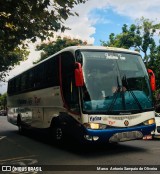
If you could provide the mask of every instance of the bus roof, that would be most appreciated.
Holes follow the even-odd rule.
[[[112,47],[98,46],[69,46],[71,47],[67,47],[61,50],[60,52],[66,51],[70,51],[83,50],[92,50],[107,51],[113,51],[122,52],[126,52],[134,54],[140,54],[139,52],[127,49],[121,48]]]
[[[67,47],[52,55],[43,60],[35,65],[34,65],[31,67],[20,73],[9,79],[9,80],[13,79],[23,73],[34,67],[35,67],[43,62],[44,62],[53,57],[54,56],[55,56],[63,52],[68,51],[72,52],[74,54],[76,50],[90,50],[105,51],[111,51],[122,52],[136,54],[140,55],[140,53],[136,51],[131,50],[122,48],[111,47],[97,46],[69,46],[71,47]]]

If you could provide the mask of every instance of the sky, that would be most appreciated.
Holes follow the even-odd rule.
[[[160,5],[159,0],[102,0],[89,0],[84,4],[80,4],[74,7],[73,11],[78,12],[79,16],[72,16],[67,19],[64,24],[72,30],[67,30],[63,33],[55,33],[55,35],[67,36],[73,38],[77,38],[87,42],[88,44],[99,45],[102,43],[99,41],[107,41],[111,32],[116,34],[121,33],[123,24],[129,25],[135,23],[135,19],[140,19],[142,16],[151,20],[156,21],[160,23]],[[31,52],[29,56],[27,61],[23,62],[18,66],[17,66],[9,73],[9,77],[7,79],[11,78],[34,65],[32,62],[40,58],[40,53],[35,50],[35,44],[30,44],[30,50]],[[7,83],[0,83],[0,94],[6,92],[7,88]]]

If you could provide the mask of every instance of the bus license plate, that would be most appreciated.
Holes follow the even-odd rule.
[[[130,132],[123,132],[114,134],[109,140],[109,142],[120,142],[132,140],[136,139],[140,139],[144,137],[143,136],[142,132],[138,131],[132,131]]]

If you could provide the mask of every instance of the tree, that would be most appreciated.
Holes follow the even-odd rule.
[[[2,109],[6,110],[7,106],[7,94],[5,93],[6,94],[0,95],[0,109]]]
[[[133,48],[142,52],[143,52],[144,56],[143,58],[146,64],[147,67],[148,65],[149,59],[149,55],[148,55],[153,47],[155,46],[154,35],[156,33],[156,29],[160,29],[160,23],[155,24],[155,22],[148,19],[146,19],[142,17],[141,19],[137,20],[137,24],[132,24],[128,29],[128,27],[125,23],[122,28],[122,33],[116,35],[113,33],[111,33],[109,37],[109,41],[107,42],[102,41],[102,45],[106,46],[110,46],[128,48]]]
[[[52,55],[64,48],[70,46],[85,45],[88,43],[85,41],[84,41],[77,39],[74,38],[72,39],[68,37],[64,37],[64,38],[59,37],[54,41],[53,41],[46,43],[42,43],[42,44],[37,46],[37,50],[43,50],[43,52],[41,54],[41,58],[36,62],[33,63],[37,63],[45,59],[51,55]]]
[[[84,3],[88,0],[1,0],[0,3],[0,53],[1,51],[0,57],[0,61],[2,68],[0,68],[0,80],[6,74],[5,71],[10,69],[13,65],[22,60],[23,55],[29,54],[25,50],[27,46],[24,41],[28,39],[35,43],[37,37],[43,40],[53,35],[53,32],[59,30],[64,31],[66,28],[63,22],[71,15],[79,15],[71,9],[76,5],[80,3]],[[17,54],[17,49],[19,51]],[[23,48],[23,50],[20,49]]]
[[[5,81],[5,77],[6,77],[8,73],[14,66],[15,65],[19,64],[20,61],[22,61],[26,60],[28,55],[29,55],[29,51],[28,51],[25,49],[19,48],[21,47],[17,47],[12,51],[8,51],[8,52],[6,51],[5,53],[5,51],[0,54],[0,81]]]
[[[136,31],[135,32],[136,28],[136,27],[133,23],[129,28],[128,30],[128,27],[125,23],[122,28],[122,33],[116,35],[113,33],[112,32],[109,36],[109,40],[108,42],[102,41],[101,42],[103,46],[119,47],[120,47],[128,49],[131,47],[134,47],[135,45],[135,39],[138,39],[135,37],[137,37],[135,33]]]

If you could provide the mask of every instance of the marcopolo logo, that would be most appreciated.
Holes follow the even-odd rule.
[[[90,121],[98,121],[102,120],[102,118],[98,116],[93,116],[95,117],[91,116],[90,119]]]

